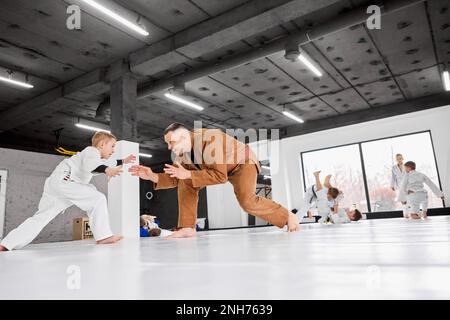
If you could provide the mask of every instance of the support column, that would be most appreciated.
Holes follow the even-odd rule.
[[[110,115],[111,119],[111,132],[120,140],[136,141],[137,135],[137,114],[136,110],[137,90],[137,80],[131,75],[127,73],[121,75],[116,79],[111,82],[111,88],[110,92],[111,100],[111,111]]]
[[[131,176],[128,170],[131,164],[125,164],[123,167],[123,172],[119,177],[115,177],[109,180],[108,185],[108,205],[111,227],[114,234],[120,234],[127,238],[139,238],[140,234],[139,229],[140,205],[140,199],[139,178]],[[117,142],[115,152],[117,159],[122,159],[131,154],[136,155],[136,164],[139,164],[139,143],[121,140]]]

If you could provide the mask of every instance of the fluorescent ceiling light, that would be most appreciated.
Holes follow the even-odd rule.
[[[34,86],[25,82],[21,82],[21,81],[14,80],[1,76],[0,77],[0,81],[1,81],[12,84],[18,86],[26,88],[33,88]]]
[[[141,157],[145,157],[150,158],[153,156],[151,154],[139,153],[140,158]]]
[[[80,128],[92,131],[103,131],[109,133],[111,132],[108,130],[107,130],[100,128],[87,125],[79,123],[77,123],[74,125]]]
[[[287,111],[283,111],[283,114],[288,117],[300,123],[305,123],[303,122],[305,121],[300,118]]]
[[[165,93],[164,96],[174,101],[178,102],[196,110],[201,111],[204,109],[204,108],[200,106],[189,101],[169,93]]]
[[[313,64],[305,55],[301,54],[298,57],[298,59],[310,69],[313,73],[319,77],[323,76],[322,75],[322,74],[318,68],[313,65]]]
[[[130,29],[131,29],[144,36],[148,36],[149,34],[148,32],[136,24],[133,23],[125,19],[117,14],[111,10],[92,0],[82,0],[86,3],[117,21]]]
[[[269,166],[261,165],[261,168],[265,169],[270,170],[270,167]]]
[[[442,75],[444,84],[444,87],[446,91],[450,91],[450,78],[449,71],[444,71]]]

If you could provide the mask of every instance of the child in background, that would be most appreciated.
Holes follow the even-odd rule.
[[[349,223],[353,221],[358,221],[362,219],[362,215],[360,211],[359,210],[354,208],[348,209],[342,209],[344,208],[340,209],[336,212],[333,211],[332,214],[329,215],[329,219],[327,219],[327,223],[328,222],[335,224]]]
[[[160,229],[158,224],[155,222],[156,216],[146,215],[141,215],[140,218],[140,236],[143,237],[157,237],[161,235],[161,229]]]
[[[404,164],[406,174],[400,186],[398,200],[407,205],[407,214],[406,218],[417,219],[427,219],[428,199],[428,194],[423,185],[427,184],[433,193],[438,197],[444,199],[444,194],[426,175],[420,172],[416,171],[416,165],[413,161],[409,161]]]
[[[342,191],[340,190],[339,189],[339,193],[336,199],[330,200],[329,201],[329,205],[331,209],[332,213],[337,213],[339,210],[339,203],[344,199],[344,195]],[[325,178],[326,180],[329,176],[331,179],[331,175],[330,175]]]
[[[328,175],[325,179],[323,184],[321,183],[320,178],[320,171],[314,172],[315,180],[315,184],[306,190],[302,205],[300,211],[301,217],[307,216],[311,217],[310,209],[317,209],[317,213],[320,217],[319,222],[323,222],[330,213],[331,212],[330,203],[331,201],[335,201],[338,197],[340,192],[337,188],[331,186],[330,181],[331,175]]]

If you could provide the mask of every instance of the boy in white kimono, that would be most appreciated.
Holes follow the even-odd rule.
[[[342,191],[340,190],[339,189],[339,193],[336,199],[330,200],[329,201],[329,206],[332,212],[332,213],[336,213],[340,210],[339,203],[344,199],[344,195]],[[330,175],[325,178],[325,182],[323,183],[326,183],[328,177],[328,182],[330,177],[332,176]]]
[[[427,218],[428,200],[428,194],[423,185],[427,184],[433,193],[438,197],[444,199],[444,194],[425,174],[415,171],[417,165],[411,161],[405,162],[405,168],[406,174],[401,184],[399,192],[399,199],[402,203],[407,205],[408,214],[406,218],[417,219],[423,218],[423,219]],[[422,209],[422,215],[420,212]]]
[[[161,234],[161,230],[159,226],[155,221],[156,216],[146,215],[141,215],[140,218],[140,233],[141,237],[153,237],[160,236]]]
[[[97,132],[92,139],[92,146],[86,148],[72,157],[64,159],[56,168],[50,176],[46,179],[42,197],[39,203],[38,211],[6,236],[0,243],[0,251],[19,249],[30,243],[51,220],[70,206],[74,205],[87,212],[94,237],[98,244],[104,244],[115,243],[123,238],[111,232],[106,198],[104,194],[98,191],[93,185],[89,183],[93,175],[97,173],[104,173],[110,178],[120,175],[122,171],[121,164],[135,161],[135,155],[130,155],[125,160],[107,161],[114,152],[116,139],[113,135],[106,132]]]
[[[331,211],[330,202],[334,201],[339,195],[339,190],[331,186],[330,181],[331,175],[328,175],[325,179],[323,184],[321,183],[320,178],[320,171],[314,172],[315,180],[315,185],[311,186],[306,190],[301,209],[300,210],[301,217],[307,216],[311,217],[310,209],[317,208],[317,215],[321,217],[318,222],[323,222],[327,218]]]
[[[356,209],[342,209],[344,208],[337,210],[337,212],[333,211],[331,215],[329,217],[328,221],[334,224],[350,223],[350,222],[354,221],[358,221],[362,219],[362,215],[360,211]]]

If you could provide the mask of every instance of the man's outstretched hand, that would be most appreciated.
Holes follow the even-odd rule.
[[[174,165],[165,164],[166,168],[164,168],[165,173],[169,174],[171,178],[176,178],[182,180],[191,178],[191,171],[186,169],[179,164],[181,163],[175,162]]]
[[[132,165],[128,170],[131,174],[133,176],[137,176],[144,180],[150,180],[156,183],[158,182],[158,175],[156,174],[148,167],[140,165]]]

